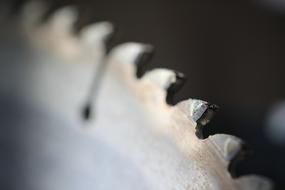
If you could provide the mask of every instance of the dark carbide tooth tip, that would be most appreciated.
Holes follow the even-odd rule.
[[[176,79],[176,81],[170,85],[168,89],[167,90],[167,95],[166,100],[167,104],[172,105],[176,104],[174,102],[174,95],[182,88],[186,81],[186,76],[182,73],[175,71],[174,71]]]
[[[251,155],[252,155],[253,151],[252,150],[248,145],[246,142],[241,142],[242,144],[241,143],[241,148],[237,155],[234,156],[230,162],[228,166],[228,170],[233,178],[237,178],[238,177],[237,172],[237,165],[243,160]]]
[[[253,150],[252,149],[246,142],[242,141],[241,144],[241,151],[240,152],[242,159],[246,157],[251,156],[253,154]]]
[[[180,72],[175,71],[176,79],[175,85],[178,86],[179,89],[176,90],[178,90],[184,85],[187,79],[186,75]]]
[[[85,106],[82,112],[82,118],[87,121],[88,120],[90,120],[91,116],[91,112],[92,110],[90,105],[86,105],[88,106]]]
[[[214,104],[208,103],[208,109],[215,111],[215,112],[219,110],[221,108],[219,106]]]
[[[155,49],[153,45],[147,44],[144,46],[144,51],[145,53],[149,53],[153,54],[155,51]]]
[[[174,71],[176,76],[176,79],[179,80],[186,80],[186,78],[185,74],[182,73],[177,71]]]
[[[136,74],[137,78],[141,78],[145,72],[146,70],[147,65],[153,57],[154,53],[154,49],[153,46],[149,45],[146,46],[148,47],[146,47],[144,52],[141,53],[138,57],[136,62],[137,70]]]
[[[112,23],[113,30],[105,37],[104,41],[106,50],[106,54],[109,54],[113,47],[113,43],[115,39],[115,37],[118,33],[118,29],[117,26]]]
[[[215,105],[216,104],[207,103],[207,108],[200,118],[197,121],[196,134],[199,139],[204,139],[203,131],[203,127],[209,123],[212,119],[216,113],[219,109],[219,106]]]

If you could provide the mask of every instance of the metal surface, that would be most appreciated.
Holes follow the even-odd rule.
[[[178,89],[172,87],[181,82],[177,72],[165,69],[155,69],[144,74],[141,78],[137,78],[137,62],[142,53],[149,51],[151,46],[132,42],[114,47],[107,56],[105,50],[105,40],[112,30],[111,24],[106,22],[96,24],[88,28],[79,37],[71,33],[76,15],[73,7],[67,7],[57,11],[46,23],[38,25],[38,19],[42,14],[38,5],[30,4],[23,11],[22,18],[6,24],[6,28],[2,31],[1,36],[7,42],[1,45],[1,100],[1,140],[9,153],[0,162],[6,172],[2,173],[1,186],[16,189],[42,189],[49,190],[94,189],[98,190],[117,189],[152,189],[159,190],[176,189],[180,190],[193,189],[271,189],[271,183],[265,178],[252,175],[234,179],[228,170],[232,161],[236,160],[242,150],[242,140],[229,135],[219,134],[201,140],[196,135],[202,125],[206,125],[210,120],[216,107],[204,101],[191,99],[172,105],[167,102],[170,93],[172,97]],[[82,120],[81,112],[89,96],[89,92],[94,73],[104,63],[106,70],[98,88],[98,93],[91,102],[96,110],[96,117],[87,122]],[[0,155],[5,155],[4,148]]]

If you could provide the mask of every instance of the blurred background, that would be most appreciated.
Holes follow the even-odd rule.
[[[80,18],[77,24],[78,31],[89,23],[108,20],[114,23],[118,30],[111,45],[129,41],[134,41],[152,44],[156,50],[155,55],[147,68],[164,67],[184,72],[188,80],[184,88],[176,95],[176,102],[190,97],[202,99],[219,105],[221,109],[213,121],[205,129],[206,136],[217,133],[226,133],[238,136],[246,141],[251,152],[246,159],[237,165],[237,175],[255,173],[270,177],[276,184],[276,189],[285,189],[285,90],[284,86],[285,76],[285,0],[179,0],[175,1],[157,0],[57,0],[49,1],[52,5],[49,14],[61,6],[72,4],[79,8]],[[16,11],[24,1],[15,1],[13,7]]]

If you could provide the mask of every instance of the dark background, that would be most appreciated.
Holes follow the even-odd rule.
[[[69,4],[74,4],[79,8],[80,18],[77,24],[78,30],[89,23],[108,20],[114,23],[117,27],[118,31],[113,41],[113,45],[129,41],[135,41],[153,44],[157,52],[148,68],[165,67],[180,71],[186,74],[188,81],[182,90],[177,94],[176,102],[190,97],[202,99],[219,105],[221,109],[215,118],[205,129],[205,134],[225,133],[232,134],[242,138],[247,142],[252,152],[247,159],[239,163],[237,169],[237,175],[255,173],[270,177],[276,184],[276,189],[285,189],[285,177],[285,144],[275,144],[267,138],[264,131],[267,115],[271,107],[277,103],[284,100],[285,92],[283,82],[285,78],[284,72],[285,50],[285,2],[281,1],[219,0],[191,0],[175,1],[157,0],[153,1],[143,0],[76,0],[68,1],[59,0],[50,2],[52,6],[50,13],[59,7]],[[18,1],[16,8],[22,1]]]

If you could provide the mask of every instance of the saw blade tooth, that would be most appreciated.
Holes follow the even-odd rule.
[[[108,58],[108,62],[111,62],[118,65],[119,64],[123,66],[125,74],[126,74],[130,77],[136,77],[138,70],[138,66],[137,68],[138,62],[141,64],[141,55],[145,53],[149,53],[153,51],[153,46],[149,45],[150,44],[145,44],[133,42],[129,42],[127,43],[121,44],[113,48],[109,54]]]
[[[242,149],[243,145],[243,141],[237,137],[231,135],[223,134],[217,134],[209,137],[210,141],[214,144],[218,151],[221,155],[225,161],[230,162],[237,156]]]
[[[78,11],[76,7],[71,5],[69,5],[61,8],[55,11],[50,17],[47,22],[47,26],[48,25],[50,30],[61,33],[70,33],[72,30],[73,32],[74,26],[75,24],[78,19]]]
[[[167,90],[172,84],[176,82],[176,73],[171,70],[162,68],[158,68],[147,72],[142,78],[143,81],[148,81],[152,83],[160,88],[164,90]]]
[[[163,68],[159,68],[149,71],[143,75],[142,80],[144,82],[151,83],[156,86],[160,89],[164,91],[165,91],[165,100],[167,104],[173,105],[174,103],[173,99],[176,92],[180,90],[180,88],[184,85],[185,81],[185,77],[184,74],[171,70]]]
[[[114,27],[112,23],[105,21],[104,22],[100,22],[92,24],[87,26],[82,29],[79,35],[80,35],[81,42],[85,45],[89,47],[95,47],[99,45],[106,44],[110,38],[114,31]]]
[[[24,4],[24,5],[21,11],[21,18],[24,25],[33,26],[39,23],[40,23],[48,9],[47,3],[41,0],[31,0]]]
[[[201,100],[195,99],[191,99],[190,97],[190,99],[180,102],[178,106],[180,107],[180,108],[186,115],[197,123],[197,125],[206,126],[204,125],[208,124],[213,117],[215,113],[219,108],[217,105],[208,103],[208,102]]]
[[[219,107],[217,106],[218,105],[212,104],[208,102],[207,104],[207,108],[196,121],[198,125],[203,126],[207,125],[212,119],[217,111],[218,111]]]
[[[190,99],[183,101],[178,104],[178,105],[183,112],[190,118],[196,122],[201,118],[208,108],[208,102],[202,100],[194,99]]]
[[[201,139],[204,139],[203,131],[203,127],[209,123],[219,108],[217,105],[206,102],[201,100],[195,99],[190,99],[183,101],[178,104],[179,109],[190,119],[196,122],[196,129],[195,127],[196,132],[196,136]]]
[[[235,180],[240,188],[240,189],[247,190],[273,190],[273,183],[267,178],[262,176],[254,175],[247,175],[240,177],[236,179]]]
[[[144,50],[146,51],[141,52],[137,58],[135,63],[136,67],[136,74],[137,78],[140,78],[145,74],[147,67],[148,64],[152,58],[154,54],[154,47],[150,45],[147,45],[146,49]]]

